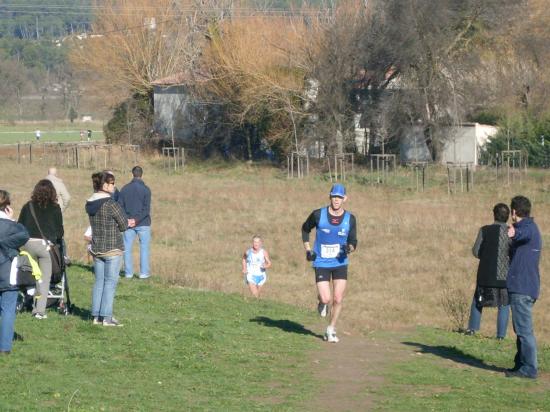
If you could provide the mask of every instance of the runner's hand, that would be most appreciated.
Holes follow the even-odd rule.
[[[315,252],[310,250],[309,250],[307,251],[306,252],[306,260],[309,261],[315,261],[315,260],[317,256]]]
[[[354,249],[351,244],[346,244],[345,247],[346,254],[349,254],[353,252],[354,250]]]

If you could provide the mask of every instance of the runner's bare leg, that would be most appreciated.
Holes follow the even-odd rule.
[[[334,279],[333,282],[334,295],[333,302],[333,306],[331,312],[331,317],[330,326],[335,327],[337,321],[343,306],[343,300],[347,282],[347,280],[343,279]]]
[[[324,304],[330,304],[331,298],[330,282],[326,281],[321,281],[323,282],[318,282],[316,283],[318,292],[318,297],[320,302]]]

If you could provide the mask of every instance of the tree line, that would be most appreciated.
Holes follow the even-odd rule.
[[[115,110],[105,134],[112,139],[152,142],[152,93],[154,80],[174,76],[184,76],[186,89],[196,103],[186,106],[198,124],[196,137],[186,144],[205,154],[220,152],[249,160],[267,151],[281,157],[293,150],[302,151],[316,142],[330,152],[353,150],[355,125],[369,129],[371,152],[396,150],[398,143],[411,127],[420,127],[435,159],[440,155],[447,127],[466,121],[478,121],[499,125],[501,131],[488,150],[500,150],[499,141],[514,135],[513,144],[533,152],[532,159],[544,159],[539,152],[545,136],[550,139],[548,94],[550,77],[547,67],[550,60],[549,17],[543,0],[348,0],[318,4],[286,4],[284,9],[227,0],[209,0],[198,3],[188,0],[121,0],[104,3],[90,11],[93,15],[90,32],[97,35],[83,40],[72,38],[68,43],[72,71],[93,77],[94,86]]]

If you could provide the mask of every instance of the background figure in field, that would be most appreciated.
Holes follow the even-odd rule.
[[[509,317],[509,301],[506,286],[506,280],[509,267],[509,246],[511,241],[508,236],[508,227],[507,223],[510,213],[508,206],[500,202],[493,209],[494,223],[480,228],[472,250],[474,256],[480,260],[478,266],[476,288],[472,302],[468,327],[466,333],[471,335],[480,329],[481,316],[483,307],[498,307],[497,326],[497,339],[505,339]]]
[[[41,131],[37,129],[35,132],[35,137],[37,142],[39,142],[41,137]]]
[[[534,220],[530,215],[531,211],[531,204],[528,198],[521,196],[517,196],[512,199],[510,209],[511,209],[513,225],[509,227],[509,235],[512,240],[510,251],[511,258],[507,281],[507,285],[511,307],[513,327],[517,337],[516,341],[517,351],[514,360],[514,367],[506,371],[506,376],[535,379],[538,373],[536,340],[533,332],[532,308],[539,296],[540,290],[540,279],[539,266],[542,244],[541,234]]]
[[[95,281],[92,293],[92,303],[91,314],[95,325],[101,324],[105,326],[123,326],[113,316],[113,307],[120,267],[120,263],[124,249],[124,245],[122,233],[126,230],[128,220],[120,205],[111,198],[115,181],[114,176],[105,172],[99,172],[92,175],[92,180],[94,192],[86,203],[86,211],[89,217],[92,235],[91,240],[91,252],[94,258],[94,267]]]
[[[330,280],[333,285],[331,318],[325,334],[325,340],[335,343],[339,342],[335,327],[342,308],[347,279],[348,267],[348,255],[355,250],[357,245],[356,230],[356,218],[349,212],[344,210],[343,205],[347,199],[345,187],[340,184],[334,184],[330,193],[330,205],[312,212],[302,226],[302,236],[307,260],[313,262],[319,301],[318,306],[319,314],[323,317],[328,315],[331,298]],[[314,227],[316,231],[316,237],[313,251],[309,243],[309,234]]]
[[[62,213],[66,210],[69,205],[71,200],[71,196],[64,183],[62,179],[58,177],[57,173],[57,169],[55,167],[51,167],[48,169],[48,173],[45,179],[51,181],[56,191],[57,197],[57,202],[61,209]]]
[[[23,224],[28,230],[30,237],[28,241],[23,247],[34,259],[38,261],[42,274],[42,282],[37,285],[38,296],[35,294],[35,302],[32,312],[34,317],[38,319],[43,319],[47,317],[46,312],[47,299],[52,273],[52,262],[50,254],[50,246],[53,244],[61,245],[64,234],[63,219],[61,209],[57,203],[57,195],[54,187],[50,180],[43,179],[37,183],[32,193],[31,200],[22,207],[19,218],[19,223]],[[36,218],[33,215],[33,210]]]
[[[48,169],[48,173],[45,179],[51,181],[56,191],[57,195],[57,202],[61,209],[62,213],[67,209],[71,200],[71,196],[64,183],[57,175],[57,170],[55,167],[51,167]],[[70,260],[68,256],[68,253],[65,240],[62,238],[62,251],[66,264],[68,265],[70,264]]]
[[[259,298],[262,286],[264,285],[267,279],[266,269],[272,266],[268,251],[262,248],[263,244],[261,237],[259,235],[255,235],[252,240],[252,246],[243,253],[242,260],[242,269],[245,276],[245,282],[248,286],[250,291],[254,297]]]
[[[16,308],[18,293],[18,287],[10,285],[10,272],[13,259],[18,255],[18,249],[28,241],[29,237],[28,230],[22,225],[14,222],[9,193],[0,189],[0,354],[5,355],[11,352],[14,333],[14,329],[16,314]]]
[[[131,279],[134,275],[132,254],[133,242],[138,235],[140,246],[140,270],[139,279],[146,279],[150,277],[150,268],[149,264],[151,232],[151,219],[150,215],[151,195],[151,191],[142,180],[143,170],[140,166],[135,166],[132,170],[133,179],[121,189],[118,200],[118,202],[128,217],[128,228],[124,234],[124,242],[125,248],[124,257],[125,277]]]

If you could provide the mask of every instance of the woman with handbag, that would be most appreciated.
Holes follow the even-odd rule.
[[[128,218],[119,204],[113,200],[111,196],[115,188],[115,177],[109,172],[99,172],[92,175],[92,179],[94,191],[93,195],[87,200],[85,208],[89,218],[92,234],[90,251],[94,259],[94,267],[95,281],[92,293],[92,305],[91,312],[94,325],[113,326],[123,326],[113,316],[113,304],[119,276],[121,261],[124,249],[123,232],[128,228]]]
[[[46,311],[47,299],[52,273],[52,254],[56,260],[58,253],[58,249],[64,235],[63,220],[60,207],[57,203],[57,195],[54,186],[49,180],[43,179],[37,183],[31,196],[31,200],[23,206],[18,221],[25,226],[29,233],[30,239],[22,248],[38,261],[42,274],[42,281],[37,288],[32,314],[37,319],[47,319]]]
[[[28,232],[24,226],[13,221],[13,210],[10,205],[10,197],[8,192],[0,189],[0,354],[5,355],[11,352],[13,338],[16,313],[16,306],[18,294],[18,287],[10,285],[10,277],[12,261],[18,254],[18,249],[28,241],[29,237]]]

